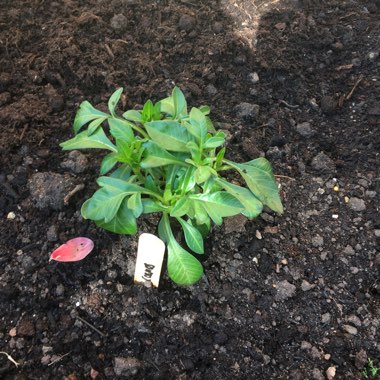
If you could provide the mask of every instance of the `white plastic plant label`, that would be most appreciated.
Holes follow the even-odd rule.
[[[134,283],[142,283],[147,286],[151,286],[158,287],[165,250],[165,243],[155,235],[147,233],[143,233],[139,238],[137,257],[135,270]]]

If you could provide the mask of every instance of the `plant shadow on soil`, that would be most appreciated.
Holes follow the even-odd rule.
[[[379,315],[378,269],[379,259],[375,254],[379,244],[372,232],[379,227],[374,199],[367,195],[365,212],[358,214],[347,208],[341,198],[330,190],[328,201],[318,191],[336,176],[353,196],[361,197],[364,191],[380,192],[376,163],[380,142],[375,127],[379,114],[366,112],[376,106],[369,78],[378,62],[363,57],[372,45],[363,48],[366,35],[376,36],[376,3],[332,1],[318,5],[305,1],[276,2],[254,1],[151,1],[117,0],[51,3],[32,1],[5,1],[0,22],[0,86],[1,156],[0,287],[1,312],[0,349],[22,364],[18,368],[0,354],[0,376],[5,379],[85,379],[93,368],[100,373],[96,378],[177,379],[323,379],[326,369],[335,365],[338,379],[357,379],[365,357],[379,358],[377,323]],[[229,158],[242,163],[265,153],[279,174],[286,211],[280,218],[268,212],[256,221],[235,221],[214,230],[207,242],[210,254],[204,266],[208,281],[189,288],[175,287],[164,274],[159,290],[135,286],[132,277],[137,237],[119,237],[100,230],[78,216],[81,204],[93,193],[101,155],[86,151],[87,163],[85,172],[76,175],[60,165],[68,156],[59,149],[58,143],[70,137],[74,111],[85,98],[101,108],[115,88],[125,86],[127,108],[168,95],[175,83],[185,92],[190,105],[210,104],[214,121],[228,133]],[[85,190],[74,195],[67,206],[36,208],[27,185],[35,172],[69,173],[75,183],[86,183]],[[85,261],[73,264],[47,263],[48,253],[73,236],[88,236],[94,240],[97,248]],[[356,111],[356,124],[351,119],[352,104],[341,97],[348,94],[361,74],[366,76],[352,97],[365,105]],[[155,232],[155,218],[141,220],[139,232]],[[321,151],[331,159],[319,168],[312,162]],[[244,113],[243,102],[260,106],[260,114]],[[312,121],[312,132],[299,133],[297,124]],[[349,257],[334,253],[348,246],[355,247]],[[336,70],[359,56],[361,65]],[[331,226],[331,213],[338,212],[342,223]],[[356,173],[361,173],[367,184],[357,182]],[[15,220],[6,219],[9,211],[16,211]],[[81,321],[77,316],[99,329],[100,333]],[[49,366],[58,356],[67,354],[63,359]],[[324,235],[323,245],[313,238]],[[264,239],[255,238],[260,230]]]

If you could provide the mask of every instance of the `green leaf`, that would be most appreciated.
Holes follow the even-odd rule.
[[[110,128],[110,132],[115,139],[118,140],[127,142],[131,143],[135,138],[133,131],[131,127],[131,123],[125,120],[116,118],[110,118],[109,117],[108,122]]]
[[[87,131],[82,132],[78,134],[73,138],[67,141],[60,144],[63,150],[86,149],[94,148],[97,149],[107,149],[117,153],[117,148],[107,137],[100,126],[95,133],[88,137]]]
[[[196,169],[195,174],[195,181],[197,184],[201,184],[208,180],[211,175],[215,175],[217,174],[215,171],[215,170],[208,166],[200,166]]]
[[[184,231],[185,237],[186,242],[189,248],[196,253],[201,254],[205,253],[204,252],[203,236],[202,235],[197,228],[192,225],[181,218],[176,218],[181,225]]]
[[[107,173],[115,166],[118,161],[117,158],[117,153],[113,152],[111,153],[110,153],[104,157],[101,163],[100,172],[101,175],[105,175]]]
[[[251,191],[247,189],[234,184],[232,184],[222,179],[217,179],[217,182],[229,193],[239,200],[245,208],[242,214],[249,218],[254,218],[258,216],[262,212],[263,206],[260,200],[255,197]]]
[[[200,262],[193,256],[179,245],[177,241],[171,236],[168,243],[168,272],[169,276],[176,284],[181,285],[190,285],[194,284],[199,281],[203,274],[203,268]]]
[[[171,232],[169,223],[165,217],[165,213],[161,218],[159,223],[158,226],[158,237],[166,243],[168,242],[170,237],[172,233]]]
[[[132,210],[134,216],[137,218],[142,214],[143,210],[143,206],[141,198],[141,193],[134,193],[129,197],[128,202],[127,204],[129,209]]]
[[[226,150],[224,146],[218,153],[216,157],[215,163],[214,166],[216,170],[219,170],[221,168]]]
[[[155,143],[151,141],[149,141],[143,144],[145,149],[143,154],[144,158],[141,162],[141,167],[145,169],[150,168],[158,167],[173,164],[177,164],[184,165],[184,162],[178,159],[173,155],[163,149]]]
[[[210,113],[210,107],[206,105],[202,105],[204,106],[199,107],[199,110],[205,115],[209,115]]]
[[[154,121],[145,123],[144,125],[151,139],[162,148],[169,151],[182,152],[188,152],[189,150],[186,145],[186,144],[193,139],[184,127],[176,121],[163,120],[161,121]]]
[[[127,199],[124,199],[120,206],[120,207],[115,217],[108,222],[106,222],[103,220],[97,220],[96,222],[97,226],[117,234],[127,234],[132,235],[136,234],[137,230],[137,226],[136,219],[133,214],[133,213],[127,206]]]
[[[109,115],[94,108],[88,101],[85,101],[80,104],[80,107],[75,117],[73,127],[75,134],[77,134],[82,127],[89,122],[95,119],[102,118],[107,118],[110,116]]]
[[[194,174],[196,169],[194,166],[189,166],[186,170],[185,174],[182,176],[178,185],[178,189],[181,194],[185,194],[190,191],[195,187],[195,178]]]
[[[129,178],[131,173],[131,169],[129,165],[127,164],[123,164],[112,173],[111,174],[110,176],[114,178],[120,179],[125,181]]]
[[[189,116],[190,116],[189,123],[184,124],[188,130],[193,136],[197,138],[198,142],[204,143],[207,133],[207,121],[205,116],[203,112],[197,108],[195,108],[195,107],[191,109]]]
[[[196,221],[197,224],[200,225],[207,223],[210,219],[208,214],[207,211],[203,205],[203,202],[193,200],[192,205],[191,204],[193,213],[192,211],[188,212],[188,215],[194,217]]]
[[[191,224],[196,228],[197,228],[203,237],[204,238],[207,236],[211,229],[211,220],[209,217],[206,222],[202,224],[196,224],[196,222],[192,219],[190,219]]]
[[[148,122],[152,120],[154,112],[154,108],[153,104],[151,100],[148,100],[144,105],[141,116],[142,116],[143,123],[144,122]]]
[[[143,213],[146,214],[158,212],[166,212],[169,210],[150,198],[143,198],[142,201],[143,209]]]
[[[89,125],[87,131],[88,136],[90,136],[97,131],[98,127],[108,118],[103,117],[103,118],[94,119]]]
[[[96,191],[92,197],[85,202],[82,206],[81,211],[82,215],[85,219],[98,220],[102,220],[106,223],[110,222],[114,218],[118,211],[123,200],[129,194],[126,192],[114,191],[113,189],[103,188]]]
[[[119,88],[112,94],[108,102],[108,108],[112,116],[116,117],[115,109],[118,102],[119,102],[121,95],[123,91],[123,88]]]
[[[189,197],[195,201],[201,203],[215,224],[220,225],[222,222],[222,218],[224,217],[236,215],[240,213],[244,210],[244,206],[235,197],[230,194],[226,192],[219,191],[214,193],[193,195]]]
[[[124,140],[116,140],[116,144],[118,152],[118,156],[117,154],[118,161],[125,163],[129,163],[131,162],[132,148],[129,142]]]
[[[170,216],[175,217],[180,217],[188,213],[191,203],[190,199],[187,197],[182,197],[176,202],[170,213]]]
[[[273,175],[270,163],[264,158],[259,158],[244,164],[238,164],[228,160],[224,161],[233,168],[237,170],[244,179],[250,189],[253,193],[262,203],[278,213],[283,213],[283,208],[279,194],[277,183]]]
[[[172,90],[172,95],[174,110],[174,118],[179,119],[186,115],[187,115],[187,105],[185,97],[181,90],[178,87],[174,87],[173,92]]]
[[[127,120],[137,122],[142,122],[142,118],[141,111],[135,110],[128,110],[121,116]]]
[[[218,132],[218,135],[213,137],[208,138],[204,146],[206,149],[215,148],[216,148],[224,144],[225,142],[224,134],[220,132]]]
[[[125,192],[129,194],[132,194],[136,192],[151,193],[150,191],[138,185],[128,182],[127,181],[110,176],[101,176],[96,181],[99,186],[104,187],[105,187],[111,191]]]

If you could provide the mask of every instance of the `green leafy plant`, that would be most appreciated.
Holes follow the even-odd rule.
[[[361,372],[362,376],[366,379],[373,378],[375,378],[378,373],[380,370],[379,368],[375,367],[375,366],[372,359],[368,358],[368,362]]]
[[[188,110],[185,98],[179,88],[175,87],[170,96],[154,104],[149,99],[141,110],[127,110],[121,117],[115,113],[123,88],[118,89],[108,101],[109,114],[99,111],[86,100],[81,104],[73,125],[76,136],[60,145],[65,150],[96,148],[108,150],[108,154],[103,158],[97,183],[101,187],[82,206],[81,211],[83,218],[94,220],[98,226],[118,234],[135,234],[137,230],[136,220],[141,214],[162,213],[158,228],[158,235],[167,244],[168,262],[168,274],[175,283],[182,285],[195,284],[203,275],[203,267],[196,257],[181,246],[176,239],[172,227],[175,220],[182,229],[187,246],[194,253],[200,255],[204,253],[203,239],[211,229],[212,224],[221,225],[224,217],[242,214],[249,218],[256,218],[261,212],[264,205],[279,213],[283,212],[277,185],[269,162],[263,157],[244,163],[236,163],[225,158],[225,134],[215,130],[209,117],[210,107],[204,106]],[[231,169],[237,171],[246,183],[247,188],[228,181],[222,174]],[[108,136],[105,132],[107,126]]]

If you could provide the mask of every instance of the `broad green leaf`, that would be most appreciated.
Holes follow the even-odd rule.
[[[147,189],[144,189],[144,188],[138,185],[128,182],[124,180],[109,176],[101,176],[96,181],[99,186],[107,188],[110,191],[120,192],[124,192],[128,194],[132,194],[137,192],[150,193],[152,192]]]
[[[75,117],[73,127],[75,134],[77,134],[82,127],[89,122],[95,119],[101,118],[103,117],[108,119],[109,115],[105,113],[94,108],[88,101],[85,101],[80,104],[80,107]]]
[[[147,175],[145,179],[145,183],[144,184],[145,188],[146,188],[156,193],[161,193],[161,192],[157,186],[157,185],[155,181],[151,175]]]
[[[129,165],[127,164],[123,164],[113,172],[112,172],[110,176],[117,179],[126,180],[130,177],[131,171],[131,169]]]
[[[107,149],[117,153],[117,148],[107,137],[100,126],[95,133],[88,137],[87,131],[82,132],[78,134],[73,138],[67,141],[60,144],[63,150],[86,149],[94,148],[97,149]]]
[[[165,120],[160,121],[154,121],[145,123],[144,126],[148,133],[150,138],[158,145],[162,148],[169,151],[182,152],[188,152],[189,150],[186,145],[192,138],[187,131],[182,125],[175,121]]]
[[[192,205],[191,204],[193,213],[192,211],[188,212],[188,215],[195,218],[197,225],[201,225],[206,223],[210,219],[206,209],[205,208],[203,204],[203,202],[193,200]]]
[[[118,152],[118,156],[117,154],[118,161],[125,163],[131,163],[132,159],[131,157],[132,155],[132,148],[129,142],[124,140],[116,140],[116,145]]]
[[[270,163],[264,158],[260,158],[244,164],[238,164],[228,160],[224,161],[233,168],[237,170],[244,179],[250,189],[253,193],[263,204],[268,206],[273,210],[279,213],[283,213],[283,208],[279,194],[277,183],[273,175]]]
[[[204,238],[207,236],[211,229],[211,220],[209,217],[206,222],[202,224],[196,224],[196,220],[192,219],[189,220],[194,227],[198,229],[198,230]]]
[[[173,155],[163,149],[155,143],[151,141],[147,141],[149,142],[143,144],[144,148],[145,148],[143,156],[144,157],[141,163],[141,167],[145,169],[150,168],[158,167],[173,164],[177,164],[184,165],[183,161],[179,160]]]
[[[174,110],[174,114],[173,116],[177,119],[179,119],[184,116],[187,115],[187,105],[185,97],[181,90],[177,87],[174,87],[173,92],[172,90],[172,95]]]
[[[111,190],[106,188],[103,188],[96,191],[92,197],[85,202],[82,206],[81,211],[82,215],[85,219],[98,220],[102,220],[106,223],[110,222],[115,216],[119,209],[121,204],[124,199],[128,194],[127,192],[123,192]]]
[[[98,127],[108,118],[103,117],[103,118],[94,119],[89,125],[87,131],[88,136],[90,136],[97,131]]]
[[[137,226],[136,219],[133,214],[131,210],[127,206],[127,199],[124,199],[117,213],[114,218],[107,223],[101,219],[96,221],[97,226],[105,229],[114,233],[121,234],[127,234],[132,235],[136,234],[137,230]]]
[[[255,197],[251,191],[238,185],[232,184],[222,179],[217,179],[217,182],[229,193],[238,199],[242,204],[245,208],[242,214],[249,218],[254,218],[258,216],[262,211],[263,205],[259,199]]]
[[[100,172],[101,175],[105,175],[107,173],[115,166],[118,161],[117,158],[117,153],[113,152],[111,153],[110,153],[104,157],[101,163]]]
[[[165,217],[165,215],[163,215],[160,220],[159,224],[158,225],[158,237],[166,243],[168,242],[170,237],[172,233],[171,232],[169,223]]]
[[[117,118],[110,118],[109,117],[108,122],[110,128],[110,132],[115,139],[118,140],[125,141],[131,143],[135,138],[133,131],[131,127],[131,123],[125,120]]]
[[[153,104],[151,100],[148,100],[144,105],[141,116],[142,116],[142,120],[145,122],[148,122],[152,120],[154,111],[154,108]]]
[[[143,209],[143,213],[146,214],[158,212],[166,212],[169,210],[168,209],[164,207],[157,202],[149,198],[143,198],[142,201]]]
[[[180,217],[188,213],[190,206],[191,206],[191,202],[188,197],[181,197],[176,203],[172,209],[170,213],[170,216],[175,217]]]
[[[240,213],[244,210],[244,206],[235,197],[230,194],[226,192],[219,191],[214,193],[193,195],[189,197],[195,201],[201,203],[215,224],[220,225],[222,222],[222,218],[224,217],[236,215]]]
[[[189,123],[186,123],[186,127],[191,134],[197,138],[198,142],[204,143],[207,133],[207,121],[205,116],[203,112],[197,108],[195,108],[195,107],[191,109],[189,116],[190,116]]]
[[[108,102],[108,108],[112,116],[116,117],[115,109],[118,102],[119,102],[121,95],[123,91],[123,88],[119,88],[112,94]]]
[[[142,214],[143,210],[143,206],[141,197],[141,193],[135,193],[131,195],[128,200],[127,205],[130,210],[132,210],[134,217],[137,218]]]
[[[200,262],[193,256],[179,245],[177,241],[171,236],[168,243],[168,264],[167,262],[169,276],[176,284],[181,285],[191,285],[196,283],[202,277],[203,273],[203,268]]]
[[[178,189],[181,194],[185,194],[190,191],[195,187],[195,178],[194,174],[196,169],[194,166],[189,166],[186,170],[185,174],[182,176],[178,186]]]
[[[214,165],[216,170],[219,170],[221,167],[222,166],[225,153],[226,150],[224,146],[218,153],[216,157],[215,163]]]
[[[196,184],[200,184],[203,183],[208,180],[211,175],[215,175],[217,174],[215,171],[215,170],[208,166],[199,166],[196,170],[194,175]]]
[[[185,239],[188,246],[192,251],[199,254],[203,254],[204,252],[203,236],[202,235],[197,228],[192,225],[181,218],[176,218],[181,225],[184,231]]]
[[[215,136],[209,138],[204,145],[204,148],[209,149],[216,148],[224,144],[225,142],[225,138],[221,136]]]
[[[127,120],[137,122],[142,122],[142,118],[141,111],[135,110],[128,110],[121,116]]]

